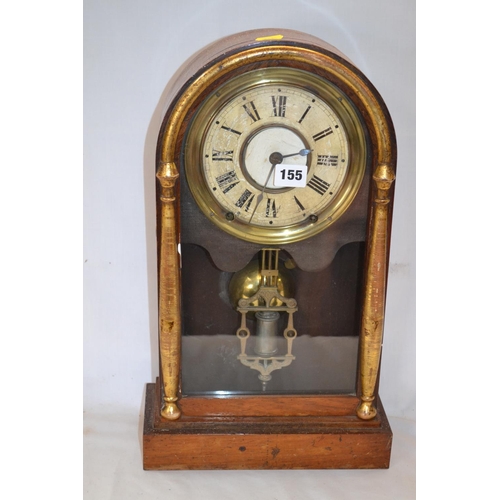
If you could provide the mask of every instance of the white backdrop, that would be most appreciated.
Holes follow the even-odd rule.
[[[139,414],[143,401],[145,383],[154,381],[158,373],[156,330],[155,168],[154,161],[156,139],[161,121],[166,87],[171,77],[188,57],[212,41],[235,32],[266,27],[294,29],[316,35],[335,46],[356,64],[380,92],[393,118],[398,142],[398,164],[389,283],[380,393],[388,416],[415,419],[415,6],[413,0],[364,0],[352,1],[320,0],[254,0],[247,2],[224,0],[128,0],[114,1],[84,0],[84,406],[86,413],[121,411]]]
[[[414,0],[254,0],[247,2],[231,0],[85,0],[84,5],[84,452],[84,493],[86,500],[145,498],[167,500],[258,498],[262,500],[327,499],[414,499],[415,483],[415,155],[415,9]],[[380,394],[395,434],[390,471],[220,471],[160,473],[142,471],[141,440],[145,383],[154,381],[158,374],[155,215],[155,148],[169,80],[188,57],[214,40],[236,32],[267,27],[293,29],[313,34],[338,48],[364,72],[383,97],[393,118],[398,142],[398,166]]]
[[[415,35],[414,2],[397,0],[361,1],[303,0],[255,0],[248,2],[225,0],[134,0],[110,1],[86,0],[84,14],[84,405],[87,412],[119,408],[140,413],[145,383],[154,381],[158,373],[157,349],[155,231],[155,145],[161,120],[166,87],[171,77],[189,56],[217,38],[239,31],[265,27],[288,28],[311,33],[335,46],[354,62],[376,87],[386,102],[394,122],[398,143],[398,164],[387,309],[380,393],[388,415],[415,419]]]

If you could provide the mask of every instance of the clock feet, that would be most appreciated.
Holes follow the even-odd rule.
[[[181,412],[177,406],[174,402],[169,402],[162,408],[161,412],[161,416],[166,419],[169,420],[176,420],[181,416]]]
[[[377,414],[377,410],[374,408],[373,403],[374,398],[362,398],[362,402],[360,404],[357,409],[357,415],[360,419],[365,420],[370,420],[374,418]]]

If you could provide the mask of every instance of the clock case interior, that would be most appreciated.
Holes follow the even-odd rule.
[[[363,302],[366,292],[368,239],[372,227],[374,191],[373,178],[377,154],[373,138],[376,134],[361,116],[360,121],[366,141],[366,168],[356,196],[340,218],[321,232],[304,240],[271,246],[280,248],[282,260],[293,259],[293,287],[299,310],[294,316],[298,337],[311,340],[322,337],[340,340],[341,349],[333,348],[338,357],[322,365],[313,352],[302,364],[309,375],[290,377],[285,371],[294,371],[294,364],[276,371],[264,392],[254,370],[238,365],[238,377],[232,370],[236,364],[234,346],[239,347],[235,333],[239,323],[239,314],[233,307],[228,291],[231,278],[251,261],[258,258],[260,250],[267,245],[238,238],[215,226],[200,209],[193,197],[186,178],[183,153],[188,130],[200,104],[224,81],[251,70],[255,71],[278,65],[311,72],[322,77],[320,68],[303,61],[284,59],[265,59],[242,66],[216,80],[201,93],[184,118],[175,147],[175,155],[179,168],[179,176],[175,186],[175,203],[181,253],[179,264],[182,347],[179,372],[178,405],[182,413],[177,420],[165,419],[161,413],[164,397],[162,373],[155,384],[148,384],[144,433],[144,469],[209,468],[384,468],[389,466],[391,430],[375,388],[376,418],[364,421],[355,416],[359,400],[359,340]],[[359,71],[322,42],[294,32],[288,39],[279,41],[280,48],[306,47],[340,61],[359,75]],[[248,46],[248,36],[243,36],[233,48],[210,60],[210,66]],[[362,77],[364,82],[376,96],[393,134],[389,115],[375,89]],[[206,69],[202,64],[200,69],[180,87],[176,98]],[[283,451],[282,460],[269,460],[269,447]],[[340,84],[341,91],[356,104],[357,97],[351,89]],[[329,442],[319,450],[314,443],[318,435]],[[265,41],[251,44],[262,48],[274,46],[277,42]],[[202,460],[191,451],[197,446],[207,456]],[[159,135],[167,134],[169,110]],[[388,212],[387,245],[390,237],[391,200]],[[304,448],[301,457],[293,453],[295,445]],[[391,137],[392,158],[395,158],[395,139]],[[158,229],[162,228],[161,209],[158,210]],[[364,453],[352,453],[353,443]],[[161,206],[161,191],[159,187],[157,207]],[[159,235],[159,259],[161,259],[161,239]],[[170,110],[178,103],[174,97]]]

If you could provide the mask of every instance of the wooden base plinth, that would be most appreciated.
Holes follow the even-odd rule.
[[[380,469],[389,468],[392,440],[392,433],[381,403],[377,404],[378,414],[374,420],[364,421],[353,415],[327,416],[323,414],[318,416],[254,417],[229,416],[203,418],[183,415],[178,421],[168,422],[159,415],[157,384],[147,384],[143,441],[143,465],[145,470],[224,469]]]

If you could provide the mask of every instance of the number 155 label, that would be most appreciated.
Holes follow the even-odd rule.
[[[279,164],[275,166],[274,179],[274,185],[280,187],[305,187],[307,179],[307,165],[297,165]]]

